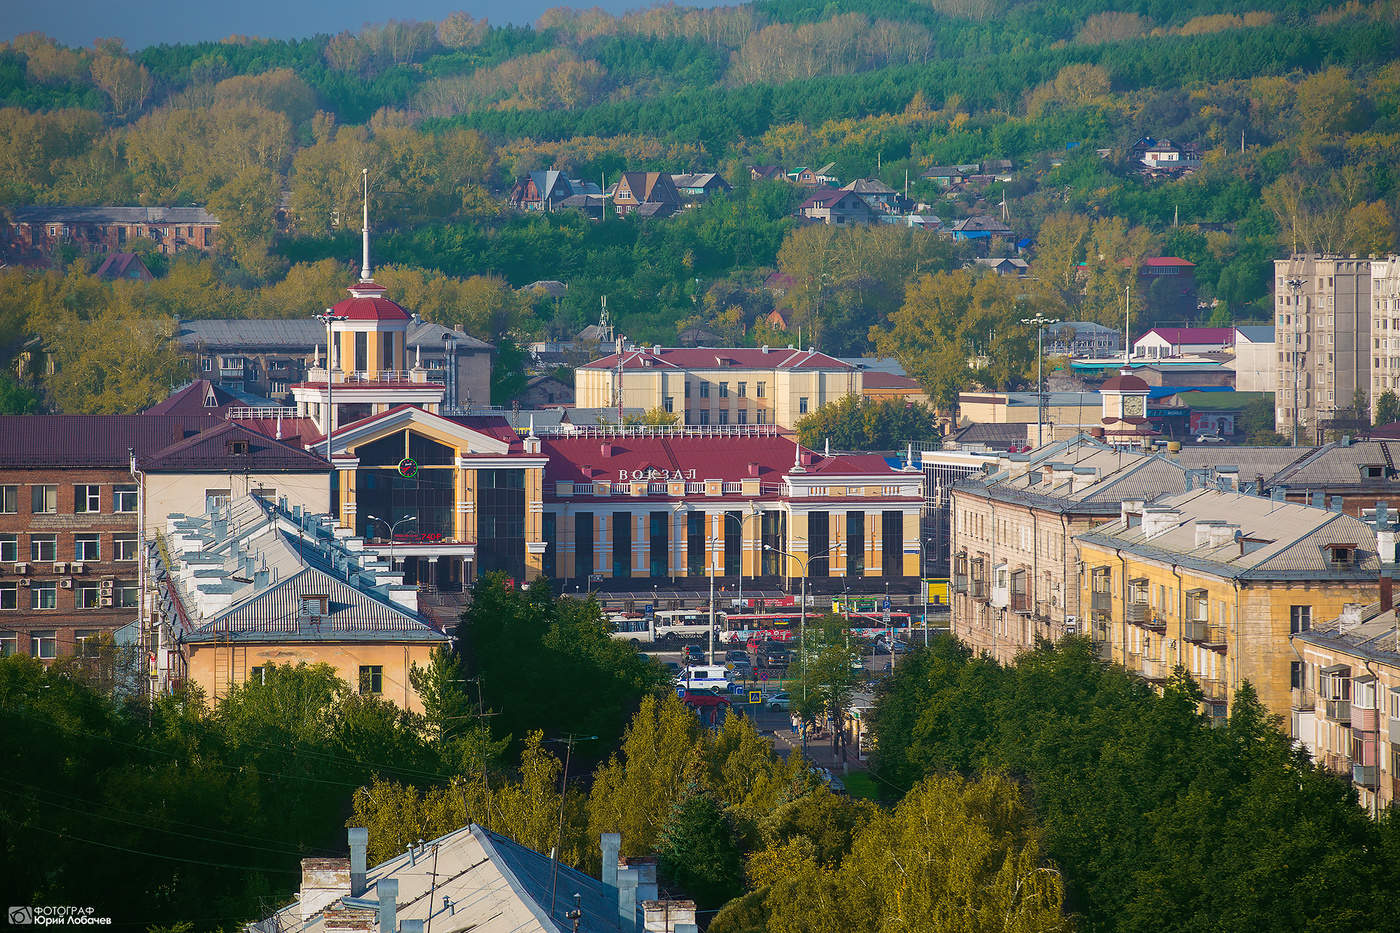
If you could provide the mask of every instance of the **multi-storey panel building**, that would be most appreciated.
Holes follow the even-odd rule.
[[[1359,519],[1340,513],[1241,492],[1197,488],[1145,504],[1124,502],[1120,519],[1076,536],[1082,566],[1080,601],[1092,620],[1092,634],[1106,656],[1154,683],[1162,683],[1179,664],[1199,682],[1211,715],[1223,717],[1242,682],[1251,682],[1265,707],[1282,716],[1290,713],[1294,655],[1288,637],[1308,627],[1310,620],[1336,617],[1346,604],[1375,600],[1379,567],[1375,532]]]
[[[1274,279],[1276,345],[1279,356],[1275,394],[1276,426],[1281,433],[1290,436],[1297,424],[1300,440],[1321,440],[1322,432],[1359,399],[1369,397],[1372,387],[1372,274],[1369,259],[1300,253],[1286,260],[1275,260]]]
[[[1370,395],[1371,414],[1374,421],[1377,398],[1385,392],[1400,394],[1400,257],[1392,255],[1384,259],[1370,261],[1371,278],[1370,287],[1372,304],[1370,325],[1372,360]]]
[[[862,394],[862,372],[854,365],[816,351],[788,348],[666,348],[653,346],[629,348],[575,369],[576,406],[583,408],[618,407],[619,382],[623,407],[650,410],[660,408],[677,415],[685,425],[773,424],[790,428],[804,415],[850,394]]]

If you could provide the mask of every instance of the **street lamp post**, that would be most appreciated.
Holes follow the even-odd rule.
[[[313,316],[325,324],[327,337],[327,359],[326,364],[327,388],[325,421],[326,427],[326,459],[330,463],[334,428],[333,383],[334,362],[333,323],[347,320],[347,316],[334,313],[333,309],[328,308],[322,313]]]
[[[809,564],[812,559],[830,556],[831,550],[803,557],[765,543],[763,549],[780,554],[798,562],[802,569],[801,580],[801,596],[799,637],[801,648],[803,675],[803,700],[805,705],[807,695],[805,625],[807,614],[807,580],[809,569]]]
[[[390,567],[391,573],[394,569],[394,548],[396,529],[399,525],[403,523],[417,520],[417,516],[408,515],[402,516],[395,522],[391,523],[386,520],[370,514],[366,514],[366,518],[373,521],[377,521],[385,525],[389,528],[389,551]]]
[[[1038,313],[1034,317],[1021,319],[1022,324],[1035,326],[1037,330],[1037,398],[1038,402],[1037,415],[1037,447],[1043,446],[1043,430],[1045,411],[1045,396],[1043,386],[1043,329],[1047,325],[1060,323],[1058,319],[1047,318]]]

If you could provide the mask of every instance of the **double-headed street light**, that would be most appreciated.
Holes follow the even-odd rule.
[[[368,520],[379,522],[389,528],[389,549],[390,571],[394,571],[394,546],[397,526],[403,523],[417,520],[417,516],[409,515],[402,516],[395,522],[391,523],[384,519],[368,514],[365,515]]]
[[[1037,428],[1037,448],[1043,445],[1043,428],[1045,417],[1045,397],[1043,387],[1043,332],[1045,326],[1060,323],[1059,319],[1048,318],[1038,313],[1034,317],[1021,319],[1022,324],[1037,327],[1037,397],[1038,401],[1037,414],[1038,421]]]

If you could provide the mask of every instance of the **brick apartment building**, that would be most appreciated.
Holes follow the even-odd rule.
[[[103,254],[130,251],[138,241],[152,240],[161,254],[172,255],[188,248],[211,253],[216,246],[219,221],[204,209],[197,207],[85,207],[38,206],[15,208],[6,229],[4,252],[9,260],[21,262],[47,258],[62,246],[73,245],[82,253]]]

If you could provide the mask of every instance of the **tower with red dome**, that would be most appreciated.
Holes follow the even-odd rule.
[[[386,296],[387,289],[373,280],[369,242],[368,188],[366,184],[362,240],[363,257],[359,280],[348,287],[349,295],[326,312],[333,318],[326,360],[317,359],[308,373],[307,381],[290,387],[299,414],[313,419],[322,432],[407,404],[438,413],[446,391],[438,375],[422,368],[417,359],[410,360],[406,343],[411,314]]]

